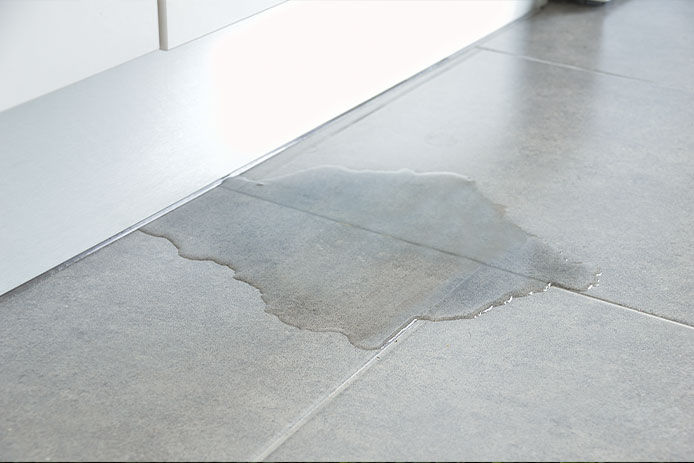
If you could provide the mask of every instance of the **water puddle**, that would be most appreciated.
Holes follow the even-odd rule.
[[[584,290],[596,283],[598,273],[594,267],[573,261],[506,219],[502,208],[486,199],[471,181],[451,173],[418,174],[405,170],[393,172],[354,171],[339,167],[320,167],[260,182],[237,177],[225,181],[223,185],[142,228],[146,233],[167,238],[176,245],[183,257],[212,260],[235,270],[234,277],[260,289],[268,311],[290,325],[317,331],[333,331],[345,334],[354,345],[367,349],[378,348],[413,319],[440,320],[472,318],[515,297],[545,290],[549,283],[575,290]]]

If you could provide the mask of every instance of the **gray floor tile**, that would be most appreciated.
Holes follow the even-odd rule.
[[[694,293],[689,277],[694,271],[694,249],[691,244],[694,167],[690,157],[694,149],[694,96],[636,81],[557,67],[484,50],[465,59],[384,107],[340,130],[333,128],[330,135],[290,149],[245,174],[255,179],[267,178],[322,165],[338,165],[354,169],[389,170],[408,168],[418,172],[455,172],[475,180],[482,193],[496,203],[504,205],[512,221],[570,255],[599,266],[603,272],[600,286],[589,290],[591,294],[688,323],[694,323],[694,314],[690,306]]]
[[[551,2],[538,14],[517,24],[486,42],[482,46],[508,52],[575,66],[633,77],[692,92],[694,88],[694,28],[691,21],[694,16],[694,3],[689,0],[615,0],[602,8],[592,8],[570,2]]]
[[[359,377],[270,455],[268,460],[467,460],[488,461],[497,459],[514,460],[689,460],[694,450],[691,425],[694,414],[693,379],[694,329],[551,288],[547,293],[520,299],[473,320],[436,323],[424,322]]]
[[[232,278],[232,270],[211,262],[192,261],[180,257],[172,243],[137,231],[64,270],[6,295],[0,300],[0,454],[3,459],[55,460],[132,459],[138,460],[187,459],[237,460],[250,458],[308,407],[332,390],[373,354],[351,347],[341,334],[305,332],[289,326],[267,313],[257,290]]]

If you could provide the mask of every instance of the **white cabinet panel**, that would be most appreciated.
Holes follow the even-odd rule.
[[[253,15],[280,3],[286,0],[159,0],[161,33],[161,48],[167,50]]]
[[[159,48],[156,0],[0,0],[0,111],[24,102]]]

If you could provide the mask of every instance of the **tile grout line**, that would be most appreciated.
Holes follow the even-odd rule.
[[[675,87],[660,84],[654,81],[631,76],[594,69],[584,68],[579,66],[547,60],[526,55],[506,51],[487,47],[483,45],[475,46],[478,50],[510,56],[529,61],[561,68],[587,73],[620,78],[648,84],[658,88],[665,89],[682,93],[689,94],[692,92]]]
[[[571,289],[550,283],[550,286],[566,292],[600,302],[662,321],[671,323],[685,328],[694,329],[694,326],[660,315],[653,314],[640,309],[610,300],[602,297]],[[269,202],[280,207],[286,207],[296,211],[313,215],[317,217],[362,229],[366,231],[378,234],[409,243],[411,242],[389,235],[383,235],[376,231],[346,223],[340,222],[330,218],[299,209],[288,206],[234,190],[225,187],[229,191],[246,195],[252,198]],[[138,230],[146,235],[167,240],[179,251],[179,256],[185,259],[190,259],[196,261],[207,261],[235,270],[230,266],[211,259],[199,259],[188,257],[181,255],[179,246],[166,236],[154,234],[139,228]],[[403,331],[410,328],[413,323],[419,321],[444,321],[442,320],[420,319],[414,317],[410,322],[387,340],[379,349],[383,349],[400,336]],[[493,268],[527,278],[533,279],[535,278],[513,272],[500,268],[491,266],[483,262],[479,261],[481,265],[489,266]],[[434,250],[439,251],[438,249],[412,242],[411,244],[428,248]],[[467,318],[456,318],[451,320],[461,320]],[[467,259],[467,257],[451,254],[459,257]]]
[[[288,440],[319,412],[358,379],[370,368],[393,349],[398,340],[403,340],[423,325],[425,320],[415,318],[388,341],[377,353],[326,396],[310,407],[291,425],[266,447],[249,461],[264,461]],[[673,320],[648,313],[595,296],[589,295],[559,287],[556,287],[561,290],[618,307],[624,310],[635,312],[658,320],[672,323],[690,329],[694,329],[694,327]]]
[[[394,348],[398,340],[402,340],[424,324],[424,321],[415,318],[390,339],[386,345],[384,346],[365,363],[335,388],[327,395],[311,406],[293,423],[287,428],[265,448],[249,460],[252,461],[263,461],[268,457],[290,438],[305,424],[334,399],[365,373],[374,364],[379,361]]]
[[[399,340],[403,340],[423,325],[425,320],[415,318],[392,337],[388,341],[378,352],[327,395],[311,406],[294,422],[266,447],[254,456],[250,461],[263,461],[267,458],[295,434],[319,412],[337,397],[376,363],[391,351]],[[598,297],[559,287],[555,287],[563,291],[598,301],[625,310],[633,312],[662,321],[669,322],[685,328],[694,329],[694,327],[673,320],[648,313]]]
[[[644,82],[658,85],[655,82],[635,77],[628,76],[611,72],[585,68],[578,66],[534,57],[526,55],[507,51],[488,47],[480,45],[478,49],[508,56],[511,56],[539,63],[590,73],[594,73]]]
[[[620,309],[640,314],[644,316],[654,318],[660,321],[667,322],[690,329],[694,329],[694,326],[663,316],[650,313],[640,309],[615,302],[605,298],[557,286],[552,286],[560,290],[580,296],[596,301],[620,308]]]
[[[395,236],[383,233],[358,225],[347,222],[343,222],[320,214],[283,204],[275,201],[225,186],[223,182],[219,187],[225,190],[229,191],[286,208],[344,225],[349,226],[404,242],[412,245],[426,248],[476,262],[482,265],[515,275],[546,283],[545,281],[496,266],[471,257],[459,255],[455,253],[439,249],[419,243]],[[596,300],[628,310],[682,326],[694,329],[694,326],[662,316],[656,315],[634,307],[629,306],[593,295],[577,290],[563,287],[559,285],[550,282],[552,287],[581,296]]]
[[[222,183],[220,187],[226,190],[285,208],[343,225],[403,242],[411,245],[436,251],[445,254],[468,260],[501,271],[540,282],[547,283],[543,280],[496,266],[473,257],[460,255],[454,252],[448,251],[413,241],[397,236],[371,229],[354,223],[346,222],[303,209],[285,204],[266,198],[254,195],[250,193],[227,187]]]

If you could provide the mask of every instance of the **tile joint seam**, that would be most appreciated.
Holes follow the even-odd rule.
[[[599,296],[583,293],[558,286],[553,286],[560,290],[590,299],[596,301],[628,311],[633,312],[665,322],[671,323],[689,329],[694,329],[694,326],[688,324],[683,322],[660,315],[653,314],[640,309],[616,302]]]
[[[297,432],[305,424],[367,371],[373,365],[379,361],[394,348],[399,340],[404,340],[406,335],[410,334],[423,325],[424,321],[415,318],[397,333],[367,361],[328,394],[312,405],[267,446],[250,459],[250,461],[263,461],[281,446]]]
[[[689,91],[675,87],[664,85],[654,81],[631,76],[594,69],[585,68],[578,66],[534,57],[530,56],[487,47],[483,45],[477,45],[476,47],[478,50],[510,56],[529,61],[556,67],[587,73],[619,78],[647,84],[654,87],[687,94],[692,94]]]
[[[227,191],[239,194],[285,208],[308,214],[313,216],[340,224],[349,226],[414,245],[473,261],[485,266],[526,278],[535,279],[533,280],[544,282],[530,276],[515,272],[480,261],[480,260],[435,248],[426,245],[383,233],[358,225],[347,222],[343,222],[326,216],[283,204],[269,199],[260,197],[243,191],[236,190],[221,183],[219,187]],[[694,326],[663,316],[650,313],[643,310],[580,291],[564,287],[551,282],[551,286],[573,294],[595,300],[627,310],[692,329],[694,329]]]
[[[522,277],[532,279],[539,282],[546,283],[542,280],[523,274],[496,266],[472,257],[462,255],[403,238],[374,230],[354,223],[341,221],[324,215],[288,205],[266,198],[254,195],[250,193],[234,189],[226,186],[223,183],[219,185],[222,189],[281,207],[292,210],[336,223],[379,235],[384,237],[389,238],[415,246],[424,248],[478,263],[487,267]]]

